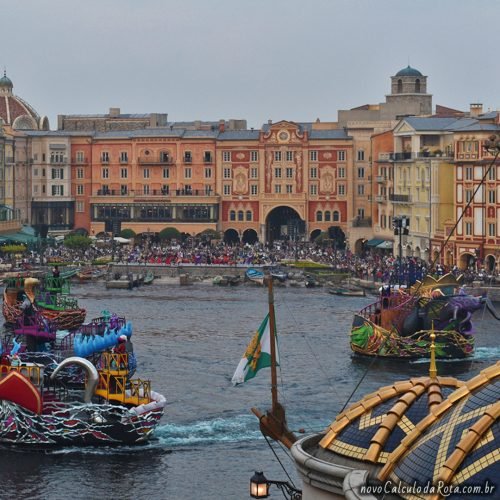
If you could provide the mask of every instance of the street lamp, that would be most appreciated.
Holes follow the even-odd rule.
[[[393,216],[393,223],[394,235],[399,235],[398,254],[398,284],[401,285],[402,263],[402,235],[409,235],[409,229],[410,221],[409,217],[402,215],[404,216]]]
[[[287,482],[283,481],[278,481],[268,480],[265,476],[262,471],[256,471],[250,480],[250,497],[260,499],[269,497],[269,489],[271,485],[275,485],[280,489],[284,496],[286,498],[290,500],[302,500],[302,491],[295,488]]]

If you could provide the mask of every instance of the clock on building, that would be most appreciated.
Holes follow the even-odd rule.
[[[278,140],[281,142],[286,142],[289,140],[290,136],[289,132],[285,130],[281,130],[278,134]]]

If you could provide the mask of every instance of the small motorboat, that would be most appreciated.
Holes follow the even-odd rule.
[[[335,287],[331,286],[329,290],[330,294],[341,296],[360,297],[366,297],[365,289],[358,287],[352,287],[348,286],[344,287],[340,286]]]
[[[264,281],[264,272],[258,269],[254,268],[250,268],[246,270],[245,275],[247,279],[258,284],[263,285]]]

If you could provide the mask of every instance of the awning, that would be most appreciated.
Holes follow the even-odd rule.
[[[37,241],[37,238],[20,232],[12,234],[6,234],[2,235],[2,238],[18,243],[26,244],[31,243]]]
[[[383,249],[392,249],[393,247],[394,242],[392,241],[386,240],[376,246],[376,248]]]
[[[376,247],[384,241],[383,239],[372,239],[366,242],[366,246],[372,247]]]

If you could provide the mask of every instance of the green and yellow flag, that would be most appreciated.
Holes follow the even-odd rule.
[[[254,377],[261,368],[270,367],[271,363],[270,325],[269,314],[267,314],[248,346],[233,376],[232,381],[233,385],[241,384]],[[277,345],[277,339],[275,335],[276,357],[276,365],[279,366],[279,359]]]

